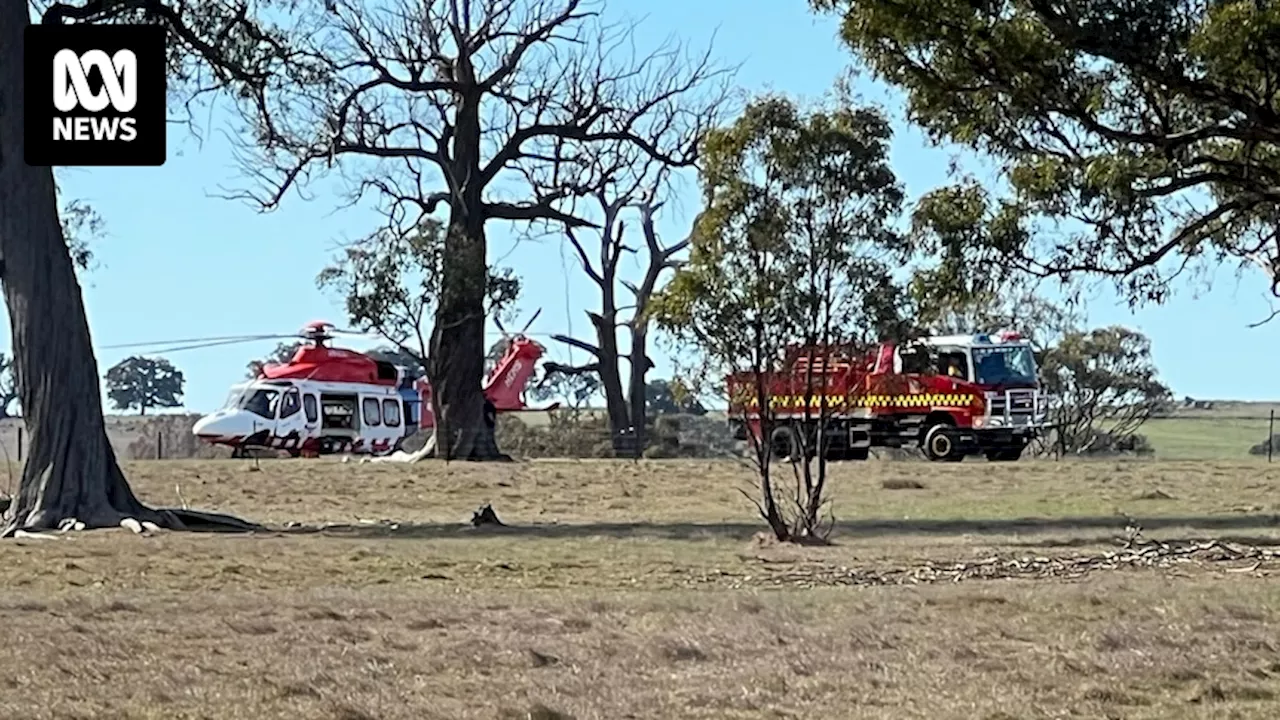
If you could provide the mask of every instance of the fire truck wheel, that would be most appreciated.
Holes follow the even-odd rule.
[[[774,458],[780,460],[789,460],[797,445],[791,428],[787,427],[778,427],[772,431],[770,439],[771,451]]]
[[[797,430],[793,427],[779,427],[774,429],[771,435],[772,454],[775,459],[782,460],[790,460],[798,456],[801,450],[801,444],[797,435]],[[811,439],[807,452],[811,460],[816,454],[814,444]]]
[[[855,461],[868,460],[870,452],[869,448],[850,448],[845,451],[845,459]]]
[[[958,443],[952,426],[942,423],[931,426],[926,433],[923,445],[924,453],[929,460],[935,461],[960,462],[963,458],[963,454],[959,452]]]

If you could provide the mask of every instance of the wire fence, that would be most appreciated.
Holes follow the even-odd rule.
[[[746,442],[734,438],[723,414],[658,416],[638,441],[633,432],[623,438],[610,431],[601,412],[554,412],[503,413],[498,417],[497,438],[500,449],[516,458],[602,459],[640,457],[653,460],[679,458],[745,458],[751,451]],[[1023,458],[1052,461],[1099,459],[1198,461],[1280,461],[1280,437],[1276,437],[1276,407],[1180,412],[1146,421],[1121,451],[1073,451],[1059,446],[1052,432],[1032,443]],[[107,433],[117,457],[128,460],[218,459],[231,457],[231,449],[207,445],[191,433],[197,414],[144,417],[108,416]],[[25,459],[30,439],[19,417],[0,420],[0,452],[12,463]],[[901,461],[923,459],[917,448],[872,448],[872,459]],[[419,431],[403,443],[409,451],[419,448],[429,432]]]

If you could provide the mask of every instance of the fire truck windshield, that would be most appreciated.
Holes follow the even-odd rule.
[[[1026,345],[1005,345],[1003,346],[979,347],[972,349],[975,368],[976,381],[983,385],[1034,384],[1037,380],[1036,364],[1031,348]]]

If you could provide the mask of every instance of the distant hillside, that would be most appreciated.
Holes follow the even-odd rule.
[[[1168,417],[1223,417],[1236,416],[1252,418],[1257,417],[1267,417],[1273,411],[1280,412],[1280,401],[1253,401],[1204,399],[1183,397],[1178,399],[1176,407]]]

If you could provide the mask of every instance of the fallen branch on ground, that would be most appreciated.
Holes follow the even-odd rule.
[[[958,562],[928,562],[922,565],[890,568],[853,568],[822,565],[793,566],[784,570],[763,567],[761,572],[735,574],[723,572],[702,577],[702,582],[727,582],[734,587],[753,585],[783,585],[803,587],[832,586],[873,586],[951,583],[974,580],[1019,579],[1077,579],[1098,571],[1145,568],[1168,569],[1183,565],[1201,565],[1225,563],[1244,563],[1240,567],[1228,568],[1228,572],[1256,572],[1266,563],[1280,560],[1280,550],[1214,540],[1202,541],[1149,541],[1132,538],[1120,550],[1091,555],[1064,557],[1037,556],[1014,558],[990,557],[978,560]]]

